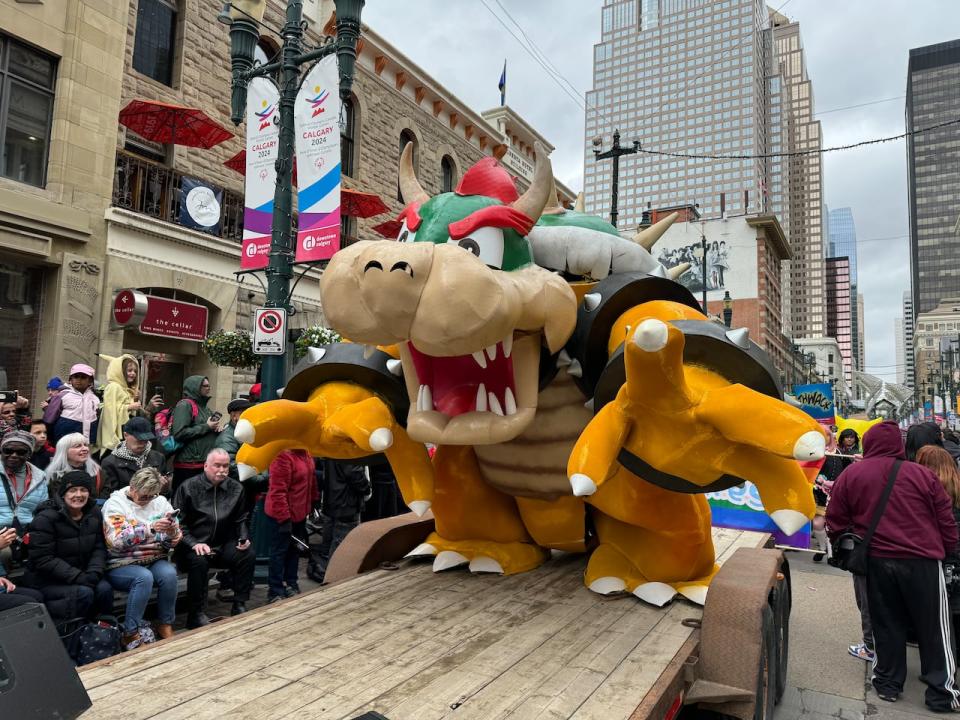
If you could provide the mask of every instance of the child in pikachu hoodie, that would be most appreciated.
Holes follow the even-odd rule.
[[[142,408],[139,389],[140,369],[137,359],[127,353],[118,357],[100,356],[109,361],[107,372],[107,384],[104,390],[101,416],[99,425],[97,445],[103,450],[113,450],[123,439],[122,427],[132,415],[137,414]]]

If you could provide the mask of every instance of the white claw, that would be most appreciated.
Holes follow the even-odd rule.
[[[579,361],[575,359],[571,360],[571,361],[567,370],[568,374],[575,377],[582,377],[583,372],[582,367]]]
[[[799,530],[809,521],[807,517],[798,511],[787,509],[782,509],[770,513],[770,517],[784,535],[789,536],[794,534]]]
[[[477,412],[486,412],[488,407],[487,404],[487,393],[484,382],[479,384],[477,391],[475,408]]]
[[[707,585],[692,585],[690,586],[686,586],[680,590],[681,595],[682,595],[691,601],[699,605],[703,606],[707,595],[708,589]]]
[[[650,318],[644,321],[638,326],[634,334],[633,339],[634,344],[641,349],[647,352],[655,352],[660,350],[666,346],[668,338],[668,329],[666,324],[659,320]]]
[[[676,590],[672,587],[664,583],[658,582],[650,582],[640,585],[634,589],[633,594],[640,599],[658,607],[662,607],[671,600],[676,594]]]
[[[369,345],[364,345],[364,349],[363,354],[364,359],[369,359],[377,349],[375,346]]]
[[[245,419],[241,418],[237,423],[234,430],[234,437],[242,443],[250,444],[252,445],[256,439],[256,430],[252,423]]]
[[[504,571],[498,562],[492,558],[485,556],[479,556],[470,561],[469,566],[469,571],[476,573],[490,573],[503,574]]]
[[[584,407],[592,412],[595,408],[595,400],[596,399],[592,398],[590,399],[584,403]]]
[[[571,359],[569,354],[565,349],[561,349],[557,357],[557,367],[560,368],[567,366],[571,364]]]
[[[395,359],[389,359],[386,364],[389,371],[393,374],[398,376],[402,374],[402,361]]]
[[[473,359],[479,364],[481,368],[486,369],[487,365],[486,358],[483,351],[472,352]]]
[[[278,398],[282,398],[285,387],[282,387],[277,389],[276,394]]]
[[[569,478],[574,497],[575,496],[582,496],[591,495],[596,492],[597,488],[595,483],[586,474],[576,473]]]
[[[501,416],[505,415],[499,400],[493,392],[488,392],[488,400],[490,411],[497,415]]]
[[[588,312],[596,309],[599,305],[602,299],[601,293],[588,293],[583,298],[585,307]]]
[[[237,466],[239,480],[242,482],[255,476],[259,473],[256,468],[250,465],[242,463],[238,463]]]
[[[497,345],[495,342],[494,344],[486,347],[485,351],[491,361],[495,360],[497,356]]]
[[[824,457],[825,449],[825,437],[820,431],[809,431],[800,436],[794,445],[793,452],[794,457],[798,460],[817,460]]]
[[[316,363],[320,361],[324,356],[326,352],[326,348],[309,347],[307,350],[307,356],[310,362]]]
[[[406,558],[433,556],[437,555],[437,548],[428,543],[422,543],[404,556]]]
[[[464,556],[454,551],[442,551],[436,557],[433,564],[433,571],[438,572],[468,563],[468,559]]]
[[[624,591],[627,588],[625,582],[620,578],[609,576],[604,576],[593,581],[589,586],[589,590],[599,594],[605,595]]]
[[[411,511],[419,517],[421,517],[431,508],[431,501],[412,501],[408,506]]]
[[[380,452],[392,446],[393,442],[393,434],[389,428],[381,427],[373,431],[369,437],[369,445],[373,451]]]
[[[503,352],[505,358],[509,358],[511,354],[512,350],[513,337],[512,332],[506,336],[502,342]]]
[[[512,390],[508,387],[505,391],[504,402],[504,408],[506,415],[512,415],[517,413],[517,404]]]

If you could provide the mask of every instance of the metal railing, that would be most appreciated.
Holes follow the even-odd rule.
[[[180,224],[182,195],[182,173],[125,151],[118,151],[112,205],[150,216],[166,222]],[[210,234],[238,242],[242,240],[244,203],[243,195],[209,184],[216,191],[222,191],[222,199],[219,232]]]

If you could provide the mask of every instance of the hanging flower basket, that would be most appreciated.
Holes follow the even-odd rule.
[[[304,328],[300,336],[296,341],[296,356],[299,361],[306,353],[309,347],[316,347],[341,342],[342,338],[335,330],[318,325],[314,325],[309,327]]]
[[[203,350],[214,364],[221,367],[226,366],[241,369],[255,368],[261,363],[261,357],[253,353],[251,334],[245,330],[231,331],[217,330],[207,336],[202,345]]]

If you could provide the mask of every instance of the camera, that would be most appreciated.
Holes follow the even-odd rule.
[[[952,564],[944,564],[943,571],[948,596],[954,597],[960,595],[960,567]]]
[[[16,403],[18,399],[18,391],[14,390],[2,390],[0,393],[0,403]]]

